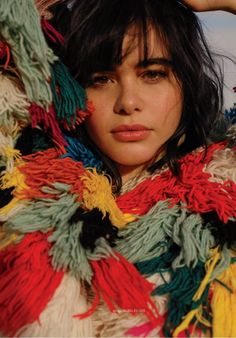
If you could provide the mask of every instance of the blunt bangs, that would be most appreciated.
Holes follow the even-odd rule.
[[[114,0],[107,0],[97,1],[91,0],[86,5],[81,1],[75,2],[70,16],[67,21],[71,25],[65,31],[66,44],[63,57],[64,61],[69,67],[73,75],[84,87],[88,86],[92,74],[98,71],[112,70],[118,65],[122,63],[122,59],[131,51],[133,47],[131,38],[130,48],[126,51],[126,55],[122,55],[122,48],[124,37],[131,27],[136,27],[134,38],[138,37],[143,49],[143,60],[147,59],[148,55],[148,30],[151,25],[156,32],[157,36],[163,39],[165,46],[167,39],[164,33],[163,24],[161,19],[163,10],[162,1],[157,0],[151,1],[130,0],[126,1]]]

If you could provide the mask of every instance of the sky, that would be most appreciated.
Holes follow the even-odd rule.
[[[198,14],[203,25],[204,30],[209,44],[212,50],[218,53],[231,57],[235,58],[235,64],[225,59],[224,62],[225,86],[224,90],[225,104],[225,108],[229,108],[233,106],[233,103],[236,103],[236,93],[234,93],[232,89],[236,84],[236,16],[232,14],[220,11],[213,12],[207,12]]]

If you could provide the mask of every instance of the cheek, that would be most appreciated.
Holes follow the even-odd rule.
[[[158,100],[153,100],[152,98],[153,105],[153,109],[157,112],[155,115],[156,122],[164,133],[174,129],[173,133],[174,132],[178,126],[181,118],[182,112],[183,103],[182,94],[180,90],[176,90],[170,90],[163,93],[163,95],[159,95]]]
[[[99,95],[96,95],[93,91],[87,90],[87,97],[90,102],[91,100],[94,109],[91,115],[88,119],[85,120],[85,125],[88,132],[94,132],[97,128],[98,125],[101,125],[104,115],[104,108],[105,110],[104,100],[99,99]]]
[[[94,110],[92,113],[92,115],[85,120],[85,127],[92,140],[100,147],[100,143],[103,142],[104,137],[107,133],[107,126],[109,122],[109,117],[107,117],[107,106],[103,104],[102,100],[97,102],[92,101],[93,103]]]
[[[108,95],[108,93],[104,91],[99,91],[99,94],[97,91],[88,89],[90,90],[87,90],[87,96],[89,101],[91,101],[94,109],[89,119],[87,120],[88,122],[86,123],[88,127],[92,127],[99,122],[99,126],[100,125],[106,124],[107,119],[109,120],[111,115],[112,107],[112,99],[111,95]]]

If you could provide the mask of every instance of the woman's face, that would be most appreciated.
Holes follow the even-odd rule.
[[[115,69],[99,72],[92,75],[92,85],[86,89],[88,97],[93,103],[95,110],[86,123],[87,130],[91,138],[104,154],[114,161],[124,181],[135,175],[154,162],[162,149],[163,144],[171,137],[179,125],[182,109],[182,91],[171,69],[171,62],[161,41],[151,28],[148,38],[149,49],[147,62],[143,62],[143,47],[134,30],[130,29],[125,36],[122,49],[123,61]],[[127,52],[132,44],[132,49]]]

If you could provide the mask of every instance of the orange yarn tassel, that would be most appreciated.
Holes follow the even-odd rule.
[[[55,182],[64,183],[66,182],[68,185],[73,184],[73,189],[71,192],[82,196],[83,188],[83,184],[79,178],[80,176],[85,174],[85,170],[83,167],[82,163],[73,161],[72,159],[68,158],[61,159],[59,156],[62,155],[61,151],[57,149],[48,149],[48,150],[23,157],[24,161],[26,161],[25,165],[19,167],[19,169],[25,176],[25,182],[28,188],[23,190],[17,197],[20,199],[49,198],[53,198],[53,194],[47,194],[40,189],[44,186],[52,186]],[[54,198],[58,198],[55,195]]]

